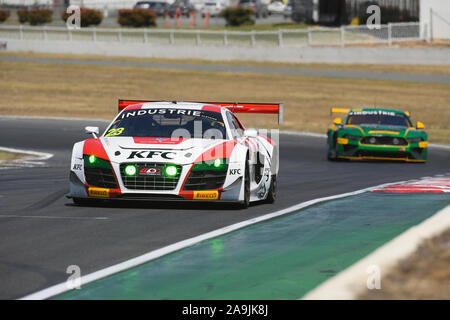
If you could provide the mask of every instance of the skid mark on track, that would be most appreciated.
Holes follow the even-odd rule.
[[[55,202],[66,194],[68,193],[68,189],[63,189],[52,193],[44,198],[33,204],[29,206],[24,209],[26,211],[31,210],[36,211],[44,208],[50,205]]]

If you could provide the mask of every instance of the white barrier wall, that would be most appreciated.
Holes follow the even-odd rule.
[[[420,5],[420,16],[421,30],[423,35],[428,38],[439,39],[450,39],[450,0],[421,0]]]
[[[7,40],[7,51],[14,52],[57,53],[84,54],[91,54],[109,56],[126,56],[144,58],[189,59],[199,59],[215,61],[226,61],[239,60],[285,62],[302,63],[331,63],[366,64],[411,64],[450,65],[450,49],[442,48],[438,49],[420,48],[394,48],[372,47],[277,47],[269,49],[258,47],[249,47],[244,50],[240,47],[208,46],[166,45],[137,43],[126,43],[128,44],[110,42],[54,41],[17,40]]]

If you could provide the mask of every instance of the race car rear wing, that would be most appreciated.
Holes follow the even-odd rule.
[[[352,109],[346,108],[331,108],[330,112],[330,116],[331,115],[335,113],[343,113],[347,114]]]
[[[278,122],[280,125],[283,124],[284,107],[282,103],[249,103],[227,102],[214,102],[192,101],[184,101],[187,102],[193,102],[224,107],[234,113],[250,113],[273,114],[278,114]],[[128,106],[130,105],[151,102],[161,102],[156,100],[125,100],[119,99],[118,106],[118,112],[120,112]]]

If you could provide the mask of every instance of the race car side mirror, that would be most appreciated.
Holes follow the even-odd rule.
[[[246,137],[255,138],[259,135],[258,134],[257,130],[253,128],[249,128],[244,131],[244,136]]]
[[[333,121],[333,123],[337,125],[341,125],[342,123],[342,119],[340,118],[335,118]]]
[[[425,127],[423,123],[419,121],[418,120],[416,127],[418,129],[425,129]]]
[[[99,133],[99,129],[98,127],[88,126],[86,127],[85,128],[85,133],[87,134],[91,134],[96,138]]]

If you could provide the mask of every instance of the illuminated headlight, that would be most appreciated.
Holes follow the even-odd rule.
[[[418,143],[424,140],[420,137],[416,137],[418,138],[408,138],[408,141],[411,143]]]
[[[89,163],[92,164],[96,161],[96,157],[94,155],[90,155],[88,158]]]
[[[344,138],[351,140],[355,140],[359,141],[361,138],[361,136],[349,135],[344,135]]]
[[[94,155],[89,155],[85,154],[84,156],[83,154],[84,163],[84,167],[87,168],[97,168],[112,169],[110,162],[107,160],[105,160]]]
[[[134,176],[136,174],[137,170],[136,166],[134,165],[127,165],[124,170],[125,174],[128,176]]]
[[[215,159],[213,163],[213,166],[216,168],[218,168],[222,166],[222,159]]]
[[[165,167],[164,171],[165,175],[169,177],[173,177],[177,175],[177,167],[173,165],[169,165]]]
[[[201,162],[195,163],[195,164],[192,170],[195,171],[207,171],[211,170],[220,172],[225,171],[227,171],[228,166],[227,161],[226,159],[218,158],[213,160],[208,160]]]

